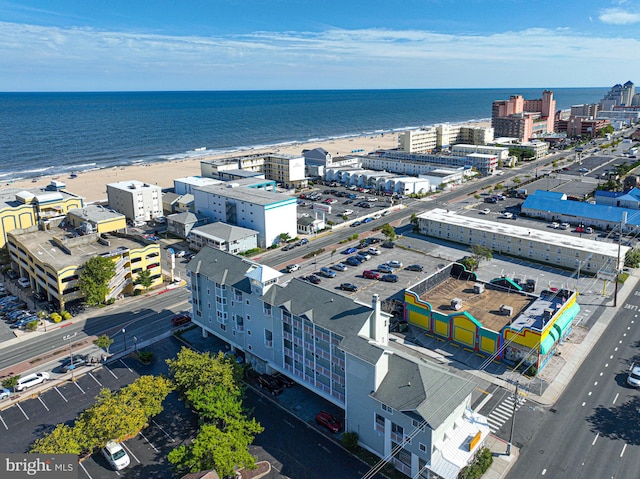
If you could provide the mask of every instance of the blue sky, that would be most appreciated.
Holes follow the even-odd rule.
[[[557,87],[608,86],[629,80],[640,84],[640,0],[305,0],[0,0],[0,91],[85,91],[297,89]]]

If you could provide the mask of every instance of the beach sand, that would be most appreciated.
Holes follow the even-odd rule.
[[[210,156],[202,156],[197,158],[108,168],[84,172],[76,171],[77,177],[72,178],[68,175],[39,177],[35,183],[31,179],[18,181],[4,185],[19,188],[46,187],[54,178],[66,184],[66,191],[84,197],[86,202],[93,202],[107,199],[106,184],[124,181],[137,180],[167,188],[173,187],[173,179],[200,175],[200,161],[207,159],[218,159],[267,152],[296,155],[300,155],[304,149],[312,149],[321,147],[331,153],[334,157],[349,154],[354,150],[363,150],[364,154],[379,148],[384,149],[396,148],[398,141],[398,133],[386,133],[381,135],[328,140],[320,142],[302,143],[270,148],[244,150],[229,154]]]

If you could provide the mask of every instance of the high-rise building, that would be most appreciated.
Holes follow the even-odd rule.
[[[600,109],[606,111],[611,111],[616,106],[630,106],[633,102],[635,91],[635,86],[631,81],[627,81],[624,85],[616,84],[607,93],[600,102]]]
[[[509,100],[498,100],[493,102],[492,109],[492,125],[496,137],[510,137],[517,138],[521,141],[527,141],[540,135],[554,131],[556,102],[551,91],[545,90],[540,99],[526,100],[520,95],[512,95]]]

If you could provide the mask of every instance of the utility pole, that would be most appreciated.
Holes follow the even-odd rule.
[[[506,451],[507,455],[511,455],[511,448],[513,440],[514,429],[515,425],[515,417],[519,398],[518,396],[519,382],[516,382],[516,384],[513,399],[514,397],[513,408],[512,419],[510,433],[509,441],[507,445],[507,449]]]
[[[75,381],[74,374],[74,367],[72,349],[72,339],[77,336],[77,332],[75,332],[75,333],[63,336],[63,341],[69,341],[69,356],[70,364],[69,368],[71,372],[71,379],[73,383]]]
[[[613,306],[616,307],[617,305],[618,288],[618,284],[620,269],[621,242],[622,240],[623,227],[626,222],[627,217],[627,213],[623,211],[619,228],[618,243],[617,262],[615,266],[616,268],[615,280],[614,291],[614,302]]]

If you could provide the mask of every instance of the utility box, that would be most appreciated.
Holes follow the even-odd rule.
[[[536,280],[534,279],[527,279],[525,284],[524,287],[525,291],[531,293],[535,292],[536,284]]]
[[[483,293],[485,289],[484,284],[480,283],[475,283],[473,287],[473,290],[475,294],[479,294]]]
[[[513,314],[513,307],[511,306],[505,305],[501,305],[499,310],[502,315],[508,316],[512,316]]]
[[[451,301],[451,308],[454,310],[458,311],[462,309],[462,300],[459,298],[453,298]]]

